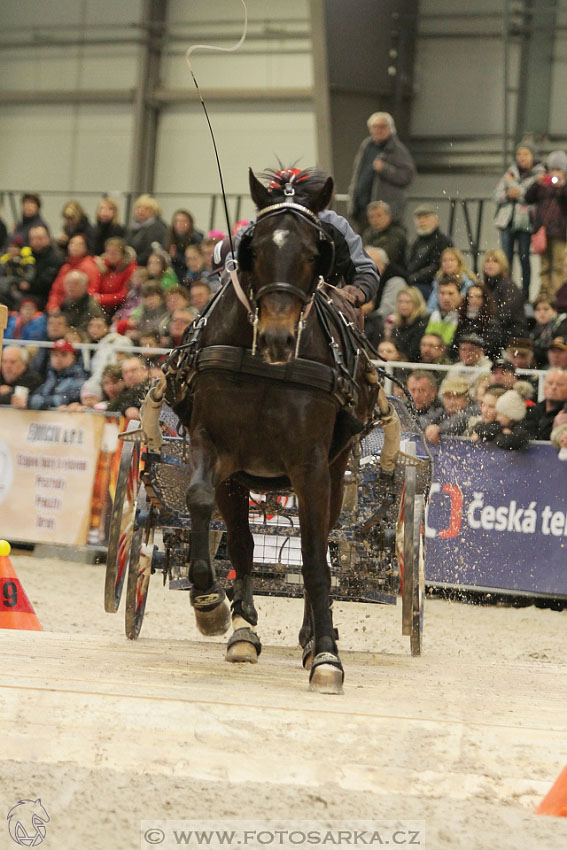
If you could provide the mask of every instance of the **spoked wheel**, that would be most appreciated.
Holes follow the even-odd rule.
[[[126,594],[125,629],[126,635],[132,641],[138,637],[142,626],[150,580],[153,549],[154,530],[150,518],[149,529],[146,536],[145,520],[147,516],[145,490],[142,486],[138,496],[136,513],[128,560],[128,576]]]
[[[123,442],[110,526],[106,565],[105,592],[105,611],[114,614],[118,609],[125,577],[128,557],[132,539],[136,499],[139,487],[140,443]]]
[[[408,465],[405,471],[405,476],[397,538],[398,560],[402,590],[402,634],[410,636],[411,656],[420,656],[422,649],[424,601],[425,595],[424,546],[424,496],[416,494],[417,467]]]

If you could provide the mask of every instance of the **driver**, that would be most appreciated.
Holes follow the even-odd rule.
[[[364,250],[360,236],[355,233],[346,218],[329,209],[324,209],[317,214],[322,227],[334,244],[334,266],[327,278],[327,282],[339,287],[351,297],[355,308],[369,302],[375,302],[378,293],[379,277],[376,265]],[[296,168],[280,169],[272,175],[267,188],[269,192],[280,195],[285,184],[290,182],[298,184],[311,173]],[[230,251],[230,241],[228,237],[215,245],[212,262],[214,270],[223,270]],[[248,227],[237,234],[236,241],[240,240],[254,224],[252,220]],[[321,174],[323,181],[326,175]]]

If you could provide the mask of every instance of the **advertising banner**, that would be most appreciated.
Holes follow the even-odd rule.
[[[427,517],[426,581],[487,588],[497,588],[567,596],[567,462],[559,461],[557,450],[548,444],[531,444],[526,451],[507,451],[470,441],[455,438],[444,440],[435,454],[435,471]]]
[[[6,409],[1,412],[0,443],[0,536],[19,541],[59,543],[73,545],[84,545],[87,539],[94,479],[104,426],[104,415],[50,411],[39,411]]]

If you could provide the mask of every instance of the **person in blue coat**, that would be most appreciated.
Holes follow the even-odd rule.
[[[27,408],[38,410],[57,409],[61,406],[80,401],[81,389],[87,377],[81,363],[77,361],[77,351],[71,342],[65,339],[55,340],[50,356],[50,364],[45,382],[39,386],[37,390],[28,397]]]

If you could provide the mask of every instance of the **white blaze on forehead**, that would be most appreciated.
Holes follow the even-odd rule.
[[[289,235],[289,231],[284,229],[276,229],[273,234],[273,240],[277,247],[282,247],[287,239]]]

